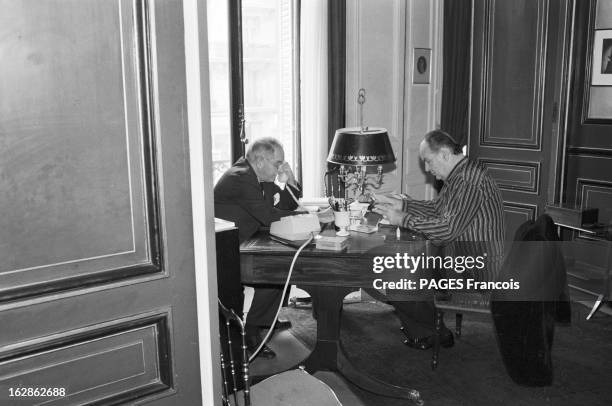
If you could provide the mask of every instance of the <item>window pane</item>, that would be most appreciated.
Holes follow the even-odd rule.
[[[215,183],[231,164],[230,96],[229,83],[229,59],[228,36],[228,13],[226,0],[207,0],[208,26],[209,58],[210,84],[211,114],[212,148],[212,154],[214,169],[213,175]]]
[[[244,100],[247,138],[252,141],[265,136],[275,137],[283,143],[285,151],[285,158],[290,164],[294,165],[295,124],[294,113],[295,99],[293,83],[294,78],[292,0],[242,0]]]

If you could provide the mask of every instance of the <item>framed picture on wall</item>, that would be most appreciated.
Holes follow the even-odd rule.
[[[595,30],[593,49],[593,68],[591,85],[598,86],[612,86],[612,29],[606,30]]]
[[[429,84],[431,81],[431,69],[430,65],[431,57],[431,49],[427,48],[414,48],[413,75],[413,84]]]

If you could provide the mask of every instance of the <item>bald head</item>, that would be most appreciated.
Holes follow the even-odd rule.
[[[435,130],[426,134],[419,148],[419,154],[425,165],[425,170],[433,175],[437,179],[445,181],[452,170],[464,157],[461,151],[461,147],[450,135],[443,131],[439,130]]]

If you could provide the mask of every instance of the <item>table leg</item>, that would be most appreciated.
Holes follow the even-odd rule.
[[[312,373],[318,370],[326,370],[338,372],[349,381],[360,388],[373,393],[388,397],[408,399],[413,400],[418,404],[422,404],[418,391],[407,388],[389,384],[375,378],[369,377],[355,367],[346,355],[340,340],[340,330],[341,314],[343,299],[347,294],[357,289],[352,288],[309,286],[299,286],[311,295],[313,304],[313,311],[316,315],[317,321],[317,339],[314,350],[305,361],[306,369]]]

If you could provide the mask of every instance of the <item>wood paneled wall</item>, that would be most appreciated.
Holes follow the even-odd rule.
[[[592,69],[595,31],[612,29],[612,1],[607,0],[576,2],[575,17],[576,34],[574,44],[575,68],[572,78],[571,95],[571,105],[567,138],[565,191],[563,199],[567,204],[583,208],[594,207],[599,209],[599,222],[608,224],[612,222],[612,103],[612,86],[592,86]]]
[[[565,25],[567,9],[564,2],[541,0],[504,1],[498,0],[474,0],[474,11],[473,67],[469,156],[482,162],[488,169],[502,191],[506,217],[506,239],[512,241],[515,231],[523,222],[534,219],[544,211],[545,205],[551,202],[557,182],[554,172],[556,166],[560,140],[557,110],[562,98],[559,88],[559,79],[563,74],[563,45],[567,29]]]

